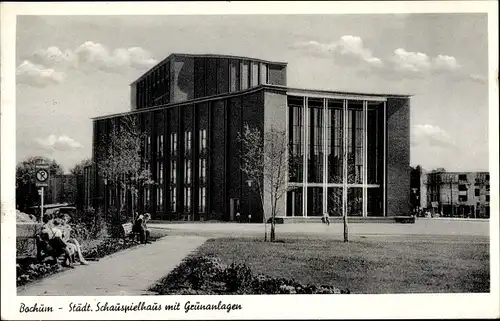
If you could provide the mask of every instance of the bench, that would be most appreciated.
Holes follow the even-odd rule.
[[[139,237],[139,233],[133,231],[133,224],[129,222],[129,223],[122,224],[123,234],[124,232],[124,238],[128,238],[135,239],[136,236]]]
[[[408,223],[412,224],[415,223],[415,216],[395,216],[394,218],[397,223]]]

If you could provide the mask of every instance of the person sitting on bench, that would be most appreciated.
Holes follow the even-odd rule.
[[[142,214],[138,216],[134,223],[133,229],[132,231],[139,234],[141,244],[151,243],[149,240],[150,232],[148,228],[147,227],[147,222],[151,217],[149,213],[147,213],[143,215]]]

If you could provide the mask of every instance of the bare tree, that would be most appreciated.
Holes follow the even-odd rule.
[[[275,242],[275,231],[276,217],[279,211],[278,201],[286,194],[287,190],[288,167],[289,163],[288,156],[288,141],[286,132],[273,128],[263,134],[257,129],[245,125],[244,132],[238,137],[242,144],[241,163],[241,170],[252,182],[258,193],[262,208],[264,208],[265,199],[267,195],[270,203],[271,225],[271,231],[270,238],[271,242]],[[265,232],[265,240],[267,240],[267,222],[265,213],[264,212]]]
[[[142,153],[145,148],[149,148],[146,134],[140,130],[138,119],[133,116],[127,116],[116,120],[113,124],[110,133],[105,137],[101,138],[107,142],[102,147],[100,151],[100,156],[97,162],[99,176],[107,180],[107,183],[119,189],[120,201],[119,213],[123,211],[126,201],[125,195],[129,192],[132,198],[132,219],[134,219],[135,210],[134,205],[137,201],[139,188],[153,184],[150,171],[146,166]]]

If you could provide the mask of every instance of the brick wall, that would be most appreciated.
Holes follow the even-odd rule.
[[[410,212],[409,204],[410,198],[410,110],[410,104],[409,99],[399,98],[389,98],[387,102],[387,199],[387,216],[408,215]]]

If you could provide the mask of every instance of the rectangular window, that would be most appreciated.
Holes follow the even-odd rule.
[[[158,180],[159,184],[163,184],[163,162],[158,162],[157,167]]]
[[[343,175],[343,104],[343,100],[328,100],[328,104],[326,124],[327,138],[326,136],[327,150],[328,172],[328,183],[342,183]]]
[[[240,79],[241,90],[244,90],[249,88],[249,78],[250,74],[249,67],[249,62],[247,61],[241,61],[241,75]]]
[[[200,153],[202,153],[206,150],[207,146],[207,130],[205,129],[201,129],[199,133],[199,148]]]
[[[347,138],[348,142],[347,149],[347,159],[348,183],[353,184],[359,184],[363,183],[363,163],[364,131],[364,127],[363,106],[362,102],[352,101],[348,101],[348,129]]]
[[[227,93],[228,91],[229,77],[229,60],[227,59],[218,59],[217,68],[217,92],[218,94]]]
[[[185,150],[186,154],[189,154],[191,152],[192,144],[192,132],[190,131],[186,131],[185,134]]]
[[[460,174],[458,178],[460,181],[466,181],[467,179],[467,175],[465,174]]]
[[[293,186],[295,187],[291,187],[287,193],[287,216],[303,216],[302,211],[303,213],[303,188],[301,187],[297,187]]]
[[[309,120],[309,125],[308,130],[309,134],[308,147],[308,182],[312,182],[319,183],[323,182],[323,109],[323,99],[308,98]]]
[[[289,182],[303,182],[303,130],[304,126],[303,119],[303,97],[288,96],[289,120],[289,130],[290,152],[291,157],[289,157]]]
[[[144,156],[147,160],[150,156],[151,150],[151,136],[147,135],[144,139]]]
[[[467,191],[467,189],[466,185],[462,184],[461,183],[458,187],[459,191]]]
[[[199,162],[199,174],[200,184],[205,184],[206,182],[206,159],[200,159]]]
[[[307,190],[307,216],[322,216],[323,214],[323,188],[319,187],[308,187]]]
[[[267,84],[267,65],[263,63],[261,63],[260,66],[260,84]]]
[[[251,87],[255,87],[259,85],[259,73],[260,75],[259,67],[259,63],[257,62],[252,62],[251,65]]]
[[[367,126],[366,131],[366,144],[367,142],[366,151],[366,169],[367,175],[366,182],[369,184],[382,184],[383,168],[383,147],[384,143],[383,126],[384,121],[383,118],[383,103],[367,102],[366,123]]]
[[[490,176],[491,175],[487,174],[485,179],[487,180],[485,181],[489,181],[490,180]]]
[[[172,133],[170,139],[171,137],[170,146],[170,151],[172,156],[175,156],[177,151],[177,133]]]
[[[176,177],[177,171],[177,163],[175,159],[172,159],[170,163],[170,179],[171,177],[170,183],[174,185],[177,183]]]
[[[157,147],[156,154],[157,152],[157,157],[161,158],[163,157],[164,143],[163,135],[162,134],[157,137]]]
[[[170,204],[170,211],[175,212],[177,207],[176,200],[177,199],[176,194],[176,188],[177,187],[173,186],[171,187],[170,188],[170,198],[169,196]]]
[[[341,187],[328,187],[327,190],[327,210],[330,216],[342,216],[342,207],[343,201],[342,196],[343,192]]]
[[[199,209],[198,209],[200,213],[204,213],[206,210],[206,187],[200,187],[199,190],[199,200],[198,205],[199,203]]]
[[[186,212],[190,212],[191,210],[191,189],[190,187],[186,187],[185,189],[184,202],[184,211]]]
[[[476,188],[475,191],[475,196],[480,196],[480,189]]]
[[[157,192],[156,203],[157,211],[160,212],[162,211],[163,201],[163,191],[162,187],[157,187]]]
[[[486,191],[490,191],[490,185],[488,184],[484,187],[486,187]]]
[[[490,202],[490,195],[485,195],[485,198],[486,202]]]
[[[347,212],[348,216],[362,216],[363,208],[363,195],[362,188],[354,187],[356,188],[348,188]]]
[[[240,70],[239,61],[237,60],[231,60],[230,63],[230,92],[234,92],[240,90]]]
[[[191,169],[192,171],[191,164],[191,160],[189,159],[185,159],[185,184],[191,184]]]

